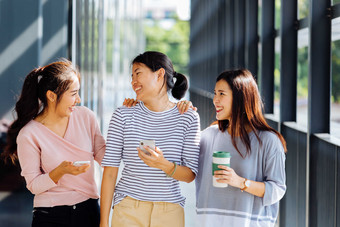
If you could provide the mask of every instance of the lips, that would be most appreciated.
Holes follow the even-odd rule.
[[[222,111],[223,109],[224,108],[215,107],[216,111],[216,113],[218,113]]]
[[[134,88],[133,89],[136,93],[142,89],[142,87],[137,85],[136,85],[132,87]]]

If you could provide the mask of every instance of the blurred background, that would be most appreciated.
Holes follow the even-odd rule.
[[[190,99],[197,108],[201,118],[201,129],[205,128],[214,120],[215,114],[212,102],[215,79],[220,72],[228,68],[247,67],[256,77],[265,106],[264,111],[271,126],[281,132],[287,141],[288,149],[286,165],[287,179],[287,192],[281,203],[278,226],[340,226],[340,157],[340,60],[340,0],[164,0],[0,0],[0,149],[5,145],[7,128],[13,119],[13,109],[21,89],[24,77],[33,69],[65,57],[79,67],[81,74],[81,102],[96,113],[103,134],[106,135],[110,117],[114,110],[121,105],[126,97],[134,98],[134,93],[130,86],[131,60],[137,55],[147,50],[162,51],[171,58],[176,70],[188,76],[190,83],[190,89],[185,99]],[[0,226],[29,226],[32,218],[32,194],[27,191],[18,166],[6,165],[0,159]],[[182,183],[181,187],[186,198],[186,226],[195,227],[195,185]],[[99,166],[97,174],[99,188],[101,175]]]

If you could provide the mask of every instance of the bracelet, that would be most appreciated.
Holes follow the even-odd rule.
[[[174,162],[173,161],[174,165],[174,169],[171,174],[168,175],[167,173],[166,176],[170,178],[171,177],[173,176],[176,171],[177,167],[177,164]]]

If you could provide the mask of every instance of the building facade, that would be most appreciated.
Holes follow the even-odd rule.
[[[215,120],[215,112],[212,100],[216,76],[224,70],[232,68],[248,68],[256,77],[265,106],[264,111],[269,124],[282,133],[287,142],[288,151],[286,157],[287,191],[280,204],[280,226],[338,226],[340,222],[340,186],[339,168],[340,136],[339,86],[340,76],[339,64],[340,55],[339,34],[340,0],[218,0],[214,1],[191,0],[190,64],[189,68],[191,81],[190,96],[201,117],[202,128],[206,127]]]
[[[0,118],[12,118],[12,111],[22,86],[24,78],[32,69],[57,60],[63,57],[71,60],[79,67],[81,74],[81,92],[82,104],[93,110],[97,115],[103,130],[108,123],[109,116],[117,106],[121,104],[124,97],[131,96],[133,91],[130,87],[130,63],[133,57],[142,52],[145,47],[142,22],[144,16],[143,7],[143,1],[139,0],[29,0],[22,1],[18,0],[1,0],[0,5],[0,31],[2,35],[0,39],[0,104]]]

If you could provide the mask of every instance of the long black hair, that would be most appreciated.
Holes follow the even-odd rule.
[[[132,65],[136,63],[141,63],[147,66],[153,73],[161,68],[165,69],[165,73],[163,87],[165,82],[166,82],[167,91],[171,90],[171,93],[174,98],[179,100],[179,99],[183,98],[188,88],[188,80],[183,74],[175,72],[173,65],[171,61],[165,54],[155,51],[147,51],[139,55],[132,60]],[[173,81],[173,78],[176,78],[176,82]]]
[[[71,62],[65,59],[61,60],[33,70],[26,76],[21,93],[20,97],[15,106],[16,115],[17,115],[15,120],[9,127],[7,135],[7,141],[3,155],[6,161],[9,157],[14,164],[17,158],[17,148],[16,139],[21,129],[31,120],[38,116],[48,105],[46,94],[49,89],[57,95],[56,103],[58,104],[65,91],[67,91],[74,80],[74,75],[76,75],[78,79],[80,79],[80,75],[77,69],[73,66]]]

